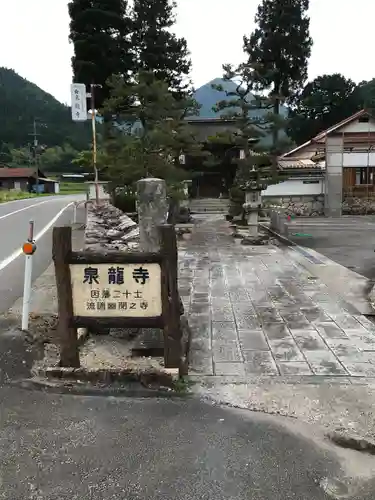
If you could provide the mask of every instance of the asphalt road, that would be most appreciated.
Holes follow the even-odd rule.
[[[71,224],[73,213],[73,208],[64,209],[70,202],[84,200],[84,195],[66,196],[42,197],[0,204],[0,313],[6,312],[9,308],[23,293],[24,255],[19,255],[15,258],[15,253],[19,251],[28,236],[29,221],[33,220],[35,224],[35,235],[37,239],[37,250],[33,259],[33,281],[50,265],[52,254],[52,226]],[[45,230],[45,234],[39,234]]]
[[[276,418],[271,421],[251,412],[219,407],[197,399],[142,399],[76,396],[26,390],[14,384],[17,379],[30,376],[30,368],[35,355],[20,331],[2,325],[0,354],[0,500],[162,500],[166,499],[191,500],[327,500],[342,498],[353,500],[374,500],[375,487],[371,483],[355,496],[328,496],[320,485],[325,483],[326,478],[333,479],[341,474],[337,456],[318,446],[312,439],[304,437],[278,425]],[[49,203],[31,201],[0,207],[0,229],[7,233],[0,255],[1,262],[18,249],[27,233],[27,222],[33,217],[37,233],[49,224],[70,200],[66,198],[55,198]],[[0,304],[2,308],[22,294],[23,257],[18,257],[0,271]],[[51,258],[51,229],[38,242],[34,278],[47,267]],[[70,223],[72,214],[67,210],[56,220],[56,224]]]
[[[312,442],[293,435],[247,412],[224,409],[196,400],[126,399],[61,396],[3,388],[0,392],[0,404],[3,409],[0,415],[0,473],[1,483],[0,498],[7,500],[160,500],[176,498],[180,500],[329,500],[318,484],[324,477],[335,477],[338,467],[334,459],[316,447]]]
[[[345,216],[341,218],[295,218],[289,228],[289,238],[297,244],[311,248],[319,252],[342,265],[349,268],[362,275],[370,279],[375,279],[375,216]]]

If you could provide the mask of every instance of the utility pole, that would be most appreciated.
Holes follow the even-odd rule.
[[[39,167],[37,159],[38,138],[39,134],[37,132],[37,123],[35,118],[34,117],[33,124],[33,132],[34,133],[30,134],[33,138],[33,143],[32,152],[34,163],[34,164],[36,171],[36,193],[39,194]]]

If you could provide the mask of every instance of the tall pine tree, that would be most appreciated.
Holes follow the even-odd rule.
[[[272,105],[269,98],[252,92],[253,83],[257,76],[257,72],[246,63],[234,68],[230,63],[223,66],[224,74],[222,78],[226,81],[232,81],[236,83],[236,89],[226,91],[222,85],[213,85],[213,88],[226,94],[226,99],[219,101],[214,109],[218,112],[223,111],[222,118],[231,120],[234,126],[234,130],[229,137],[222,139],[228,144],[234,144],[241,152],[240,158],[236,159],[237,168],[233,186],[230,193],[231,202],[230,215],[237,215],[242,212],[242,205],[245,200],[245,192],[254,192],[264,190],[270,184],[278,182],[280,179],[273,175],[272,168],[273,157],[262,147],[257,145],[258,140],[267,135],[275,128],[280,126],[278,116],[271,113]]]
[[[171,30],[175,22],[174,10],[176,6],[175,1],[167,0],[134,0],[133,11],[133,26],[132,45],[137,69],[143,71],[152,71],[157,79],[165,81],[174,96],[183,98],[190,85],[189,75],[191,68],[191,64],[186,39],[178,38]]]
[[[250,64],[257,69],[257,78],[253,85],[256,90],[270,91],[270,96],[273,100],[273,111],[275,115],[280,115],[280,104],[285,101],[291,100],[293,96],[303,85],[307,77],[308,60],[311,54],[312,40],[309,34],[310,19],[307,14],[309,6],[309,0],[261,0],[255,19],[257,27],[249,37],[244,36],[244,49],[248,56]],[[273,136],[274,153],[277,153],[278,133],[278,128],[274,127]]]
[[[130,37],[132,30],[132,23],[128,11],[128,0],[72,0],[68,5],[69,12],[71,20],[70,25],[70,39],[74,46],[74,55],[72,62],[74,81],[80,83],[85,83],[88,88],[93,83],[103,86],[96,91],[96,106],[100,108],[102,104],[109,96],[109,89],[106,81],[114,74],[119,74],[126,78],[133,69],[133,57],[130,50]]]

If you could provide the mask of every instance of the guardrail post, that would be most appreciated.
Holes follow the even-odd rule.
[[[33,254],[35,253],[36,247],[34,240],[34,221],[29,221],[29,232],[27,240],[24,244],[22,248],[25,255],[24,287],[23,294],[22,321],[21,327],[22,331],[28,331],[29,325],[29,314],[31,294],[32,280],[33,258]]]

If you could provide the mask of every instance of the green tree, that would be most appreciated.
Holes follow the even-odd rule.
[[[13,148],[14,147],[10,144],[4,142],[0,144],[0,165],[3,164],[10,164],[12,161],[12,156],[11,152]]]
[[[224,65],[224,80],[236,81],[238,87],[233,91],[225,91],[222,85],[213,85],[217,91],[226,93],[227,99],[218,102],[215,111],[224,111],[221,117],[233,120],[235,131],[227,138],[221,138],[228,144],[234,144],[241,151],[242,157],[236,159],[237,171],[233,187],[232,199],[237,206],[240,200],[244,201],[246,191],[260,191],[266,189],[267,185],[278,182],[279,178],[273,174],[271,166],[274,159],[269,152],[261,149],[254,144],[261,137],[265,135],[275,128],[280,128],[283,120],[272,112],[273,104],[270,98],[252,92],[255,70],[246,63],[240,65],[236,68],[230,65]],[[253,110],[263,110],[263,114],[254,115]],[[241,206],[232,207],[235,211],[242,210]],[[243,194],[241,199],[239,195],[240,190]]]
[[[307,14],[309,6],[309,0],[262,0],[255,18],[256,28],[250,37],[244,37],[244,49],[248,56],[250,65],[257,70],[254,74],[253,89],[265,91],[270,91],[270,96],[273,100],[273,111],[275,115],[280,115],[280,104],[287,100],[291,100],[296,92],[302,87],[307,77],[308,60],[311,54],[312,40],[309,34],[310,19]],[[279,128],[273,128],[273,146],[276,150]]]
[[[23,78],[12,70],[5,68],[0,68],[0,107],[3,118],[0,122],[0,143],[12,144],[14,148],[26,147],[32,141],[33,123],[35,119],[39,142],[49,147],[62,146],[67,142],[77,149],[86,148],[90,141],[90,130],[88,124],[72,122],[70,108],[60,102],[51,95],[44,91],[34,84]]]
[[[124,84],[122,77],[113,77],[111,84],[112,89],[110,98],[105,105],[105,111],[112,114],[116,114],[116,124],[111,139],[106,141],[106,163],[108,167],[105,173],[112,183],[112,188],[127,186],[131,185],[141,177],[150,176],[160,177],[166,180],[169,185],[175,184],[185,178],[186,174],[181,163],[181,154],[201,154],[200,146],[192,130],[183,118],[186,109],[194,106],[194,102],[186,99],[182,100],[176,99],[169,90],[167,83],[157,79],[153,73],[141,71],[131,84]]]
[[[90,173],[94,173],[93,164],[93,153],[92,149],[88,150],[80,151],[71,162],[77,171],[81,172]],[[105,152],[100,148],[98,148],[97,153],[97,157],[96,164],[99,174],[105,170],[105,158],[106,160]]]
[[[169,0],[134,0],[132,16],[133,20],[133,33],[131,37],[137,71],[153,71],[157,79],[165,81],[175,96],[184,98],[190,83],[189,76],[191,68],[191,64],[186,39],[177,37],[171,30],[176,21],[174,11],[177,2]]]
[[[355,94],[359,104],[360,109],[367,108],[365,109],[375,110],[375,78],[369,81],[363,81],[359,83],[355,91]]]
[[[22,167],[31,166],[32,162],[32,157],[31,153],[30,148],[25,147],[23,148],[15,148],[11,149],[10,153],[11,157],[10,166],[13,167]]]
[[[332,126],[358,111],[362,107],[361,96],[355,83],[351,80],[346,78],[340,74],[333,74],[319,76],[305,86],[302,92],[299,93],[294,102],[290,115],[291,119],[288,128],[288,134],[295,143],[302,144],[324,130]]]
[[[41,154],[39,159],[40,167],[43,171],[53,173],[60,173],[64,172],[69,173],[74,173],[79,171],[73,160],[77,157],[77,151],[68,144],[66,144],[61,147],[59,146],[48,148]]]
[[[93,83],[103,87],[96,90],[96,106],[100,108],[109,95],[109,88],[106,81],[114,74],[121,74],[125,79],[133,67],[133,58],[130,43],[130,36],[132,28],[132,23],[129,16],[127,0],[72,0],[68,5],[71,20],[70,25],[70,39],[74,46],[74,56],[72,60],[73,73],[75,82],[86,84],[87,88]]]

